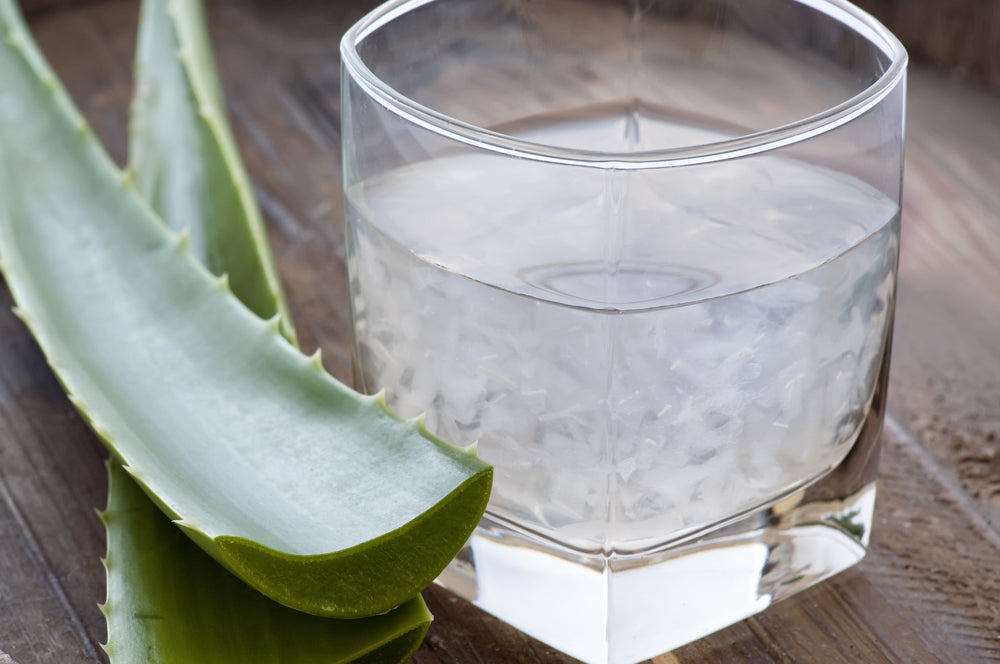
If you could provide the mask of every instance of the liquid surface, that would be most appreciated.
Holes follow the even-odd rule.
[[[456,445],[479,441],[479,454],[496,468],[491,514],[580,550],[637,551],[755,508],[824,473],[846,455],[870,404],[892,307],[898,234],[897,205],[854,179],[772,156],[695,167],[624,172],[553,165],[484,154],[468,154],[421,162],[348,190],[348,242],[357,357],[364,389],[386,388],[391,407],[406,416],[426,411],[429,428]],[[604,149],[637,149],[718,138],[707,131],[633,114],[590,115],[530,123],[521,135],[541,142]]]

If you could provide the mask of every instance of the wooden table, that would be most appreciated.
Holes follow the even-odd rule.
[[[679,662],[1000,662],[1000,97],[965,87],[916,67],[911,74],[903,250],[888,421],[884,436],[876,524],[870,554],[861,565],[728,629],[654,660],[656,664]],[[210,19],[236,132],[263,207],[305,350],[322,346],[328,369],[343,380],[350,377],[341,216],[337,40],[345,27],[363,13],[365,2],[230,0],[211,5]],[[94,512],[105,501],[105,451],[72,409],[26,330],[10,312],[10,294],[0,286],[0,664],[103,662],[104,621],[96,606],[104,597],[104,531]],[[37,12],[31,23],[42,46],[114,157],[123,160],[137,6],[108,0]],[[434,586],[425,593],[436,619],[415,663],[566,663],[570,660]]]

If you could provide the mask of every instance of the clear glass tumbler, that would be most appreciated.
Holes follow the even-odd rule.
[[[495,466],[495,485],[486,518],[439,582],[522,630],[587,663],[628,663],[643,660],[728,625],[859,561],[865,553],[872,521],[878,442],[885,401],[899,240],[906,54],[897,40],[871,17],[841,0],[392,0],[351,28],[342,41],[346,226],[357,385],[368,392],[385,388],[390,406],[405,417],[425,412],[428,428],[456,445],[477,442],[480,456]]]

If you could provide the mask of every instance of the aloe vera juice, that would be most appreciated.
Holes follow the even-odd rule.
[[[386,389],[391,408],[410,416],[425,412],[429,429],[455,444],[477,442],[481,457],[496,467],[489,517],[578,552],[633,553],[648,550],[782,499],[832,470],[850,450],[869,409],[882,361],[892,308],[898,235],[898,207],[879,192],[849,176],[786,158],[761,157],[666,174],[651,170],[552,167],[469,151],[400,168],[348,191],[349,262],[359,381],[368,390]],[[661,118],[589,112],[504,129],[541,143],[585,145],[608,151],[707,140],[714,134]]]

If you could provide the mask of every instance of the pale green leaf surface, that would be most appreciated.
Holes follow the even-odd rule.
[[[413,597],[440,572],[473,530],[488,500],[493,470],[471,452],[449,446],[430,435],[418,421],[403,421],[387,412],[381,397],[364,397],[341,385],[279,336],[276,323],[263,323],[191,257],[180,236],[171,235],[107,158],[36,49],[12,1],[0,0],[0,263],[22,315],[74,403],[152,499],[208,553],[255,588],[287,606],[318,615],[350,617],[379,614]]]
[[[400,664],[420,645],[432,618],[419,596],[384,615],[354,620],[323,618],[298,612],[271,601],[223,569],[170,523],[116,462],[109,465],[109,493],[107,510],[100,514],[107,527],[107,556],[108,600],[102,608],[108,619],[109,644],[106,648],[113,664],[272,664],[343,664],[360,660],[374,664]]]
[[[190,251],[215,275],[228,274],[232,292],[262,319],[281,314],[282,333],[294,343],[294,331],[270,251],[261,215],[230,129],[200,0],[143,0],[135,65],[135,85],[130,126],[129,167],[134,175],[136,186],[160,217],[174,230],[188,229]]]

